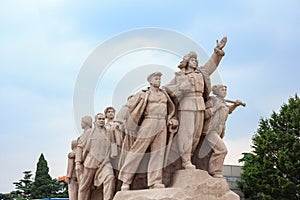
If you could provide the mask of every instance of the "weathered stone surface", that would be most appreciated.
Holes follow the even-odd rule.
[[[137,200],[135,199],[142,200],[179,200],[188,199],[185,197],[187,197],[182,189],[178,188],[165,188],[163,189],[151,189],[139,190],[119,191],[115,196],[113,200]]]
[[[115,195],[114,200],[133,200],[137,199],[142,200],[238,200],[240,199],[238,195],[230,190],[228,185],[225,179],[221,178],[214,178],[209,175],[206,171],[196,169],[194,170],[181,170],[177,171],[174,175],[172,186],[171,188],[158,189],[142,190],[138,190],[120,191]]]
[[[196,169],[194,170],[181,170],[177,171],[174,175],[173,181],[172,188],[183,188],[185,193],[189,195],[187,199],[207,200],[205,199],[213,200],[236,200],[240,199],[238,195],[230,190],[228,184],[224,178],[214,178],[209,175],[206,171]]]

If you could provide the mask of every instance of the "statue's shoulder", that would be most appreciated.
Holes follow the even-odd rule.
[[[93,130],[93,128],[90,128],[86,130],[82,133],[85,135],[90,134]]]
[[[208,99],[208,101],[215,102],[216,102],[218,98],[215,96],[209,96]]]
[[[182,71],[175,72],[175,76],[180,76],[185,75],[184,71],[180,70]]]
[[[161,87],[160,90],[160,91],[166,95],[167,96],[169,96],[167,91],[165,87]]]
[[[216,99],[215,98],[217,97],[213,96],[209,96],[207,99],[206,103],[205,103],[207,108],[213,107],[214,103]]]
[[[149,88],[144,88],[146,89],[143,89],[137,93],[136,94],[135,96],[142,98],[146,98],[144,97],[150,93]]]
[[[200,66],[196,68],[195,71],[197,73],[203,73],[204,70],[202,69],[204,69],[203,66]]]

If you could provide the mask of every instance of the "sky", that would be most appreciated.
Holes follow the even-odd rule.
[[[128,0],[118,1],[114,0],[106,1],[36,0],[1,0],[0,5],[0,106],[1,110],[0,153],[1,157],[0,174],[0,192],[4,193],[14,190],[13,182],[23,178],[23,171],[30,170],[35,173],[38,157],[43,153],[50,169],[50,175],[54,178],[66,174],[67,154],[70,150],[70,142],[80,134],[78,128],[79,124],[75,104],[77,103],[85,108],[85,97],[90,97],[92,110],[86,111],[90,116],[103,111],[105,107],[117,102],[116,109],[126,100],[118,92],[122,91],[123,80],[127,88],[134,92],[145,86],[147,74],[152,70],[163,70],[163,83],[168,83],[176,70],[182,54],[155,48],[128,49],[125,54],[117,54],[118,50],[131,47],[117,41],[127,33],[133,38],[135,30],[147,30],[152,28],[182,36],[197,43],[209,56],[212,52],[217,39],[227,36],[229,41],[224,49],[226,54],[217,70],[218,80],[228,87],[228,99],[239,99],[246,102],[247,106],[238,108],[228,119],[226,133],[224,140],[229,150],[224,164],[242,165],[238,161],[244,152],[250,152],[251,139],[257,128],[260,119],[269,117],[273,111],[279,111],[281,105],[294,95],[300,91],[299,82],[300,71],[298,62],[300,26],[300,2],[296,0],[277,1],[231,0],[225,2],[188,0],[184,1],[156,0],[148,1]],[[103,49],[94,55],[100,56],[94,60],[95,65],[103,67],[104,60],[109,63],[102,74],[95,78],[93,87],[79,92],[80,99],[75,94],[79,89],[80,75],[98,48]],[[184,42],[158,35],[158,41],[165,44],[182,45],[182,50],[190,47]],[[83,81],[93,81],[88,78],[96,76],[90,70]],[[115,52],[117,56],[112,60],[104,55]],[[108,42],[115,42],[113,48],[105,48]],[[154,45],[150,40],[140,44]],[[137,81],[136,86],[131,81]]]

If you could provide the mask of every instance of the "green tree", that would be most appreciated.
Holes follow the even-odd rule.
[[[52,196],[50,197],[63,198],[67,198],[69,197],[68,192],[68,184],[64,181],[63,180],[59,181],[56,179],[51,180],[53,181],[53,185]]]
[[[0,200],[13,200],[14,199],[11,194],[4,194],[0,193]]]
[[[300,117],[300,98],[296,95],[289,99],[287,104],[283,104],[279,112],[272,112],[270,119],[261,119],[257,131],[252,138],[253,142],[252,149],[254,150],[250,153],[244,153],[242,159],[238,160],[244,163],[241,177],[243,181],[239,183],[239,187],[244,193],[246,197],[253,199],[300,199]]]
[[[20,196],[26,199],[30,198],[32,185],[32,179],[31,181],[32,172],[30,171],[24,171],[23,174],[24,174],[24,178],[18,181],[13,183],[16,187],[16,189],[15,193]]]
[[[32,186],[31,195],[32,198],[35,199],[50,198],[52,193],[53,186],[53,182],[51,177],[49,174],[49,169],[46,161],[43,154],[41,154],[39,158],[39,160],[37,164],[37,169],[35,175],[35,179]]]

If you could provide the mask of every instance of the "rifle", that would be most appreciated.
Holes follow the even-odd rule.
[[[237,104],[237,101],[231,100],[229,100],[225,99],[225,102],[236,104]],[[246,105],[246,103],[242,102],[243,103],[238,103],[238,104],[243,106],[244,108]]]

